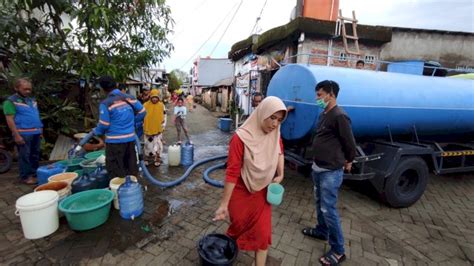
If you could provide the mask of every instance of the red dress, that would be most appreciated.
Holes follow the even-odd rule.
[[[267,187],[255,193],[250,193],[247,189],[240,175],[243,159],[244,149],[244,145],[238,135],[234,133],[229,145],[229,151],[226,174],[226,182],[235,183],[235,187],[232,193],[228,207],[231,224],[227,231],[227,235],[236,240],[238,245],[239,249],[248,251],[265,250],[271,245],[271,234],[272,230],[271,215],[271,205],[266,201]],[[280,138],[281,153],[283,153],[283,146]]]

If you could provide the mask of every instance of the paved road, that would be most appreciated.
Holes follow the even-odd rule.
[[[0,187],[0,264],[32,264],[47,265],[54,264],[111,265],[196,265],[199,261],[195,246],[200,237],[210,232],[225,232],[227,224],[210,222],[222,190],[206,185],[200,178],[204,168],[200,167],[184,184],[174,188],[163,190],[150,185],[146,193],[145,214],[139,219],[132,222],[122,220],[116,211],[112,211],[110,219],[101,227],[85,232],[74,232],[67,227],[67,223],[63,218],[57,232],[43,239],[31,241],[23,238],[19,218],[14,215],[16,199],[22,195],[31,192],[32,188],[15,182],[17,168],[0,176],[2,183]],[[364,183],[351,184],[345,183],[340,194],[339,208],[341,215],[348,259],[344,265],[474,265],[474,174],[451,176],[431,176],[427,189],[421,200],[409,208],[395,209],[385,206],[374,197]],[[315,211],[313,206],[312,185],[309,179],[287,168],[284,184],[286,192],[283,204],[273,210],[273,242],[270,252],[269,265],[316,265],[318,259],[328,248],[327,243],[303,236],[300,231],[304,227],[313,225],[315,221]],[[197,159],[225,152],[225,143],[230,136],[215,130],[216,117],[200,107],[188,116],[190,128],[195,140]],[[171,179],[184,171],[180,168],[169,168],[165,165],[152,171],[163,180]],[[236,265],[252,265],[252,254],[241,252]],[[174,128],[165,134],[165,139],[173,141]],[[223,178],[223,172],[217,171],[213,176],[218,179]]]

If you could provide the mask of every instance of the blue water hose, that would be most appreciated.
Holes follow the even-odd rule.
[[[92,138],[94,135],[94,131],[89,132],[84,138],[82,138],[78,145],[81,147],[85,145],[85,144],[89,142],[90,138]]]
[[[135,134],[135,142],[137,150],[139,157],[139,164],[142,170],[144,175],[147,179],[147,180],[153,184],[163,188],[167,188],[175,186],[183,182],[191,173],[194,168],[211,161],[224,159],[227,158],[227,155],[221,155],[212,157],[195,162],[187,168],[186,172],[182,176],[175,180],[166,182],[160,181],[155,178],[148,170],[144,162],[142,153],[141,144],[139,139]],[[223,182],[219,181],[209,178],[208,174],[213,171],[221,168],[225,168],[225,162],[211,167],[206,170],[203,175],[205,182],[216,187],[223,187]],[[81,147],[88,142],[90,138],[94,136],[94,132],[91,131],[80,141],[79,146]]]
[[[140,165],[142,169],[144,175],[149,181],[155,185],[165,188],[176,186],[182,182],[189,176],[193,169],[203,164],[211,161],[223,159],[227,157],[227,155],[221,155],[209,158],[195,162],[190,166],[188,167],[186,171],[182,176],[177,179],[172,181],[164,182],[158,180],[150,174],[144,162],[143,157],[141,150],[141,145],[140,141],[136,135],[135,140],[137,151],[139,155]]]
[[[220,169],[225,169],[226,167],[226,162],[218,164],[217,164],[206,169],[203,174],[203,178],[205,181],[207,183],[215,187],[222,188],[224,187],[224,182],[222,181],[216,180],[209,177],[209,174],[214,171]],[[223,157],[226,158],[227,158],[227,156]]]

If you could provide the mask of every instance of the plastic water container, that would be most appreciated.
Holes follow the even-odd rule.
[[[229,132],[231,130],[232,120],[233,119],[227,118],[220,118],[219,121],[219,127],[222,131]]]
[[[61,181],[57,182],[52,182],[41,185],[35,188],[34,191],[36,192],[48,190],[52,190],[57,192],[59,197],[58,201],[60,201],[66,197],[71,194],[71,188],[70,186],[67,182]]]
[[[142,187],[138,182],[133,182],[130,175],[125,177],[125,182],[119,187],[118,192],[118,197],[120,208],[119,212],[121,217],[128,220],[132,220],[139,216],[143,213],[144,209],[144,205]]]
[[[96,159],[101,156],[104,155],[105,155],[105,150],[98,150],[100,151],[96,151],[87,153],[84,155],[85,159]]]
[[[180,163],[181,153],[181,149],[180,145],[170,145],[168,148],[168,162],[169,166],[178,166]]]
[[[72,184],[73,181],[78,177],[78,173],[72,172],[66,172],[58,174],[52,176],[48,178],[48,182],[53,182],[64,181],[68,183],[68,184]]]
[[[20,217],[23,232],[26,239],[38,239],[49,235],[55,232],[59,227],[58,204],[59,194],[55,191],[47,190],[27,194],[16,200],[16,210],[15,214]]]
[[[71,187],[67,182],[61,181],[57,181],[59,182],[52,182],[44,184],[39,186],[34,189],[35,192],[50,190],[55,191],[57,192],[59,197],[58,200],[58,204],[68,196],[71,195]],[[60,217],[64,216],[63,212],[59,212],[59,217]]]
[[[37,169],[37,173],[38,183],[40,185],[47,183],[48,183],[48,178],[54,175],[64,172],[66,169],[65,165],[55,163],[54,164],[50,164],[45,166],[42,166]]]
[[[193,164],[194,150],[194,145],[189,143],[188,141],[181,146],[181,159],[180,161],[181,165],[186,166],[192,165]]]
[[[110,190],[114,193],[114,197],[113,204],[115,209],[119,210],[119,205],[118,196],[117,192],[119,187],[125,182],[125,178],[116,177],[116,178],[111,179],[109,184]],[[134,176],[130,176],[132,181],[135,182],[137,182],[137,178]]]
[[[284,191],[284,187],[281,185],[277,183],[272,183],[268,186],[267,193],[267,202],[273,205],[277,206],[281,204],[283,197]]]
[[[108,188],[110,180],[107,171],[102,165],[98,164],[97,168],[92,174],[92,175],[96,180],[97,184],[97,188]]]
[[[82,176],[77,178],[73,181],[71,185],[72,189],[71,188],[72,194],[97,188],[97,180],[93,177],[90,176],[86,174],[85,174]]]

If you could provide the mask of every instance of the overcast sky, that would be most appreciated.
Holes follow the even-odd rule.
[[[168,72],[174,69],[189,70],[194,59],[199,56],[203,57],[210,56],[214,58],[227,58],[227,54],[233,44],[249,37],[255,26],[256,19],[264,6],[260,21],[254,31],[261,33],[289,22],[291,12],[296,4],[296,0],[168,0],[167,4],[171,7],[173,18],[175,22],[174,34],[170,38],[175,48],[170,57],[166,59],[162,65]],[[474,32],[474,0],[340,0],[340,7],[343,11],[343,16],[350,17],[353,9],[360,24],[392,26],[470,32]]]

